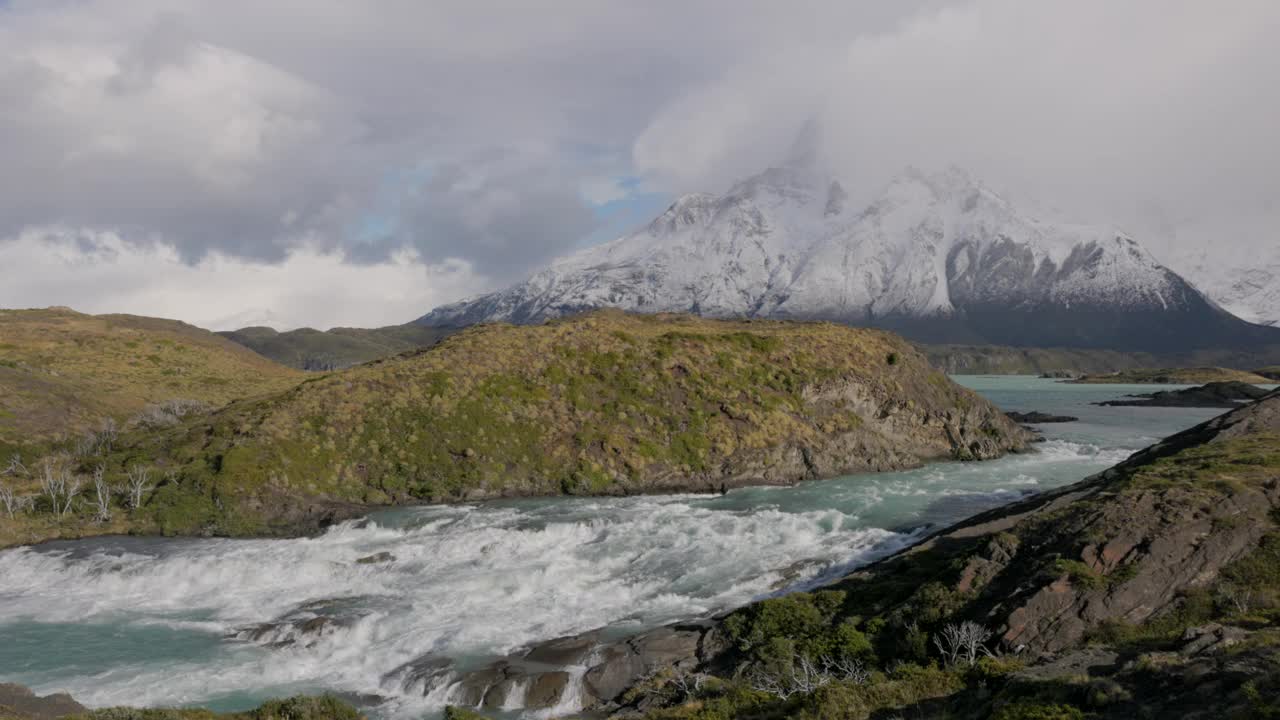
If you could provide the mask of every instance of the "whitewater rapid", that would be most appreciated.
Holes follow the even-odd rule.
[[[909,529],[868,526],[860,515],[891,513],[910,523],[911,509],[925,510],[933,498],[977,497],[988,507],[1037,484],[1036,469],[1089,456],[1105,465],[1123,456],[1060,441],[1035,454],[1009,458],[998,480],[978,465],[945,464],[906,473],[864,477],[858,484],[829,481],[789,489],[759,488],[721,498],[695,495],[546,501],[407,509],[338,525],[317,538],[290,540],[165,540],[120,538],[0,552],[0,603],[6,624],[100,626],[124,635],[138,631],[207,635],[220,641],[192,659],[128,658],[101,672],[55,677],[5,675],[44,689],[65,690],[92,706],[205,702],[230,688],[254,688],[266,693],[323,688],[404,701],[406,693],[387,675],[406,662],[427,654],[466,658],[502,654],[537,641],[606,626],[638,629],[727,609],[772,592],[821,580],[906,546],[916,535]],[[348,623],[289,647],[274,648],[223,639],[257,623],[312,613],[306,606],[325,602],[320,614],[345,616]],[[815,493],[839,509],[800,509],[789,495]],[[394,561],[362,564],[356,560],[390,552]]]
[[[108,538],[0,551],[0,681],[26,683],[40,693],[66,691],[88,706],[199,704],[225,710],[251,707],[263,698],[297,692],[336,691],[358,699],[380,717],[408,717],[436,710],[449,694],[404,686],[396,669],[427,654],[476,663],[540,641],[606,626],[619,634],[719,612],[769,594],[816,585],[905,546],[933,528],[1037,491],[1065,484],[1119,462],[1147,441],[1199,419],[1194,415],[1099,415],[1100,421],[1057,430],[1033,452],[984,463],[940,463],[909,471],[839,478],[784,488],[746,488],[724,496],[684,495],[620,498],[567,498],[397,509],[335,526],[317,538],[282,540]],[[317,633],[299,635],[295,623],[255,634],[259,624],[320,616],[337,620]],[[1036,399],[1034,409],[1059,412],[1066,405]],[[395,558],[382,562],[357,562],[383,553]],[[1111,427],[1107,418],[1139,418]]]

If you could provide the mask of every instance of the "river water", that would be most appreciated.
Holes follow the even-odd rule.
[[[956,377],[1006,410],[1035,410],[1079,416],[1080,422],[1043,426],[1047,440],[1033,452],[982,463],[941,463],[910,471],[849,476],[786,488],[747,488],[723,496],[679,495],[622,498],[530,500],[396,509],[337,526],[318,538],[290,540],[252,540],[116,538],[60,543],[0,551],[0,681],[23,683],[41,694],[65,690],[87,705],[201,705],[220,710],[245,709],[270,696],[326,690],[366,697],[375,716],[412,717],[437,712],[442,698],[405,691],[391,674],[401,664],[429,653],[470,661],[505,653],[532,642],[609,625],[620,633],[716,612],[774,592],[812,585],[903,547],[929,529],[1034,492],[1082,479],[1171,433],[1216,415],[1216,410],[1094,407],[1089,403],[1161,387],[1073,385],[1026,377]],[[282,648],[269,643],[290,637],[287,630],[253,643],[231,637],[246,625],[315,614],[340,620],[328,632]],[[357,559],[386,551],[392,562],[360,564]]]

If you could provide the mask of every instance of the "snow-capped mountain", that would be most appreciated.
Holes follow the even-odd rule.
[[[867,208],[852,208],[839,182],[798,168],[774,168],[738,183],[722,196],[695,194],[681,197],[649,225],[623,238],[570,255],[512,288],[437,309],[420,319],[424,325],[459,326],[492,321],[530,323],[605,306],[643,312],[680,311],[710,316],[821,319],[889,327],[921,340],[1156,350],[1187,349],[1189,343],[1233,347],[1280,342],[1280,333],[1249,325],[1218,308],[1126,234],[1113,228],[1049,223],[1031,218],[959,169],[929,175],[910,169],[894,181]]]
[[[1228,311],[1250,322],[1262,325],[1280,327],[1280,247],[1275,247],[1270,253],[1254,254],[1246,258],[1223,258],[1220,253],[1212,255],[1205,250],[1180,253],[1171,258],[1170,264],[1190,280],[1211,299]]]

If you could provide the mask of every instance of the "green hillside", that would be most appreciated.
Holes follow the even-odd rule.
[[[114,531],[244,534],[304,532],[372,505],[550,494],[615,494],[683,490],[710,491],[743,484],[786,483],[856,471],[896,469],[936,458],[981,459],[1022,448],[1030,436],[984,399],[948,380],[907,343],[891,333],[826,324],[709,321],[682,316],[636,316],[603,312],[539,326],[482,325],[455,334],[434,348],[312,378],[287,391],[242,401],[167,429],[134,432],[103,453],[71,459],[68,472],[84,474],[103,463],[108,480],[123,482],[127,472],[146,467],[156,483],[138,508],[114,514],[111,524],[35,511],[16,520],[8,540]]]
[[[305,377],[302,373],[272,362],[213,333],[177,321],[126,315],[86,315],[63,308],[28,310],[0,310],[0,464],[15,447],[37,444],[98,429],[108,417],[121,426],[154,404],[177,399],[219,406],[233,399],[287,388]]]

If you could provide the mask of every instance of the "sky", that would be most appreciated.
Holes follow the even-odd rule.
[[[723,192],[733,181],[783,161],[807,127],[820,162],[843,181],[854,201],[866,201],[905,167],[960,166],[1004,193],[1070,219],[1123,225],[1160,256],[1198,247],[1241,258],[1280,244],[1274,229],[1280,219],[1280,4],[1271,0],[893,0],[649,0],[431,0],[0,0],[0,307],[70,306],[85,312],[125,312],[178,318],[216,330],[261,323],[281,328],[385,325],[409,321],[442,304],[511,284],[564,253],[619,236],[646,221],[685,191]]]

